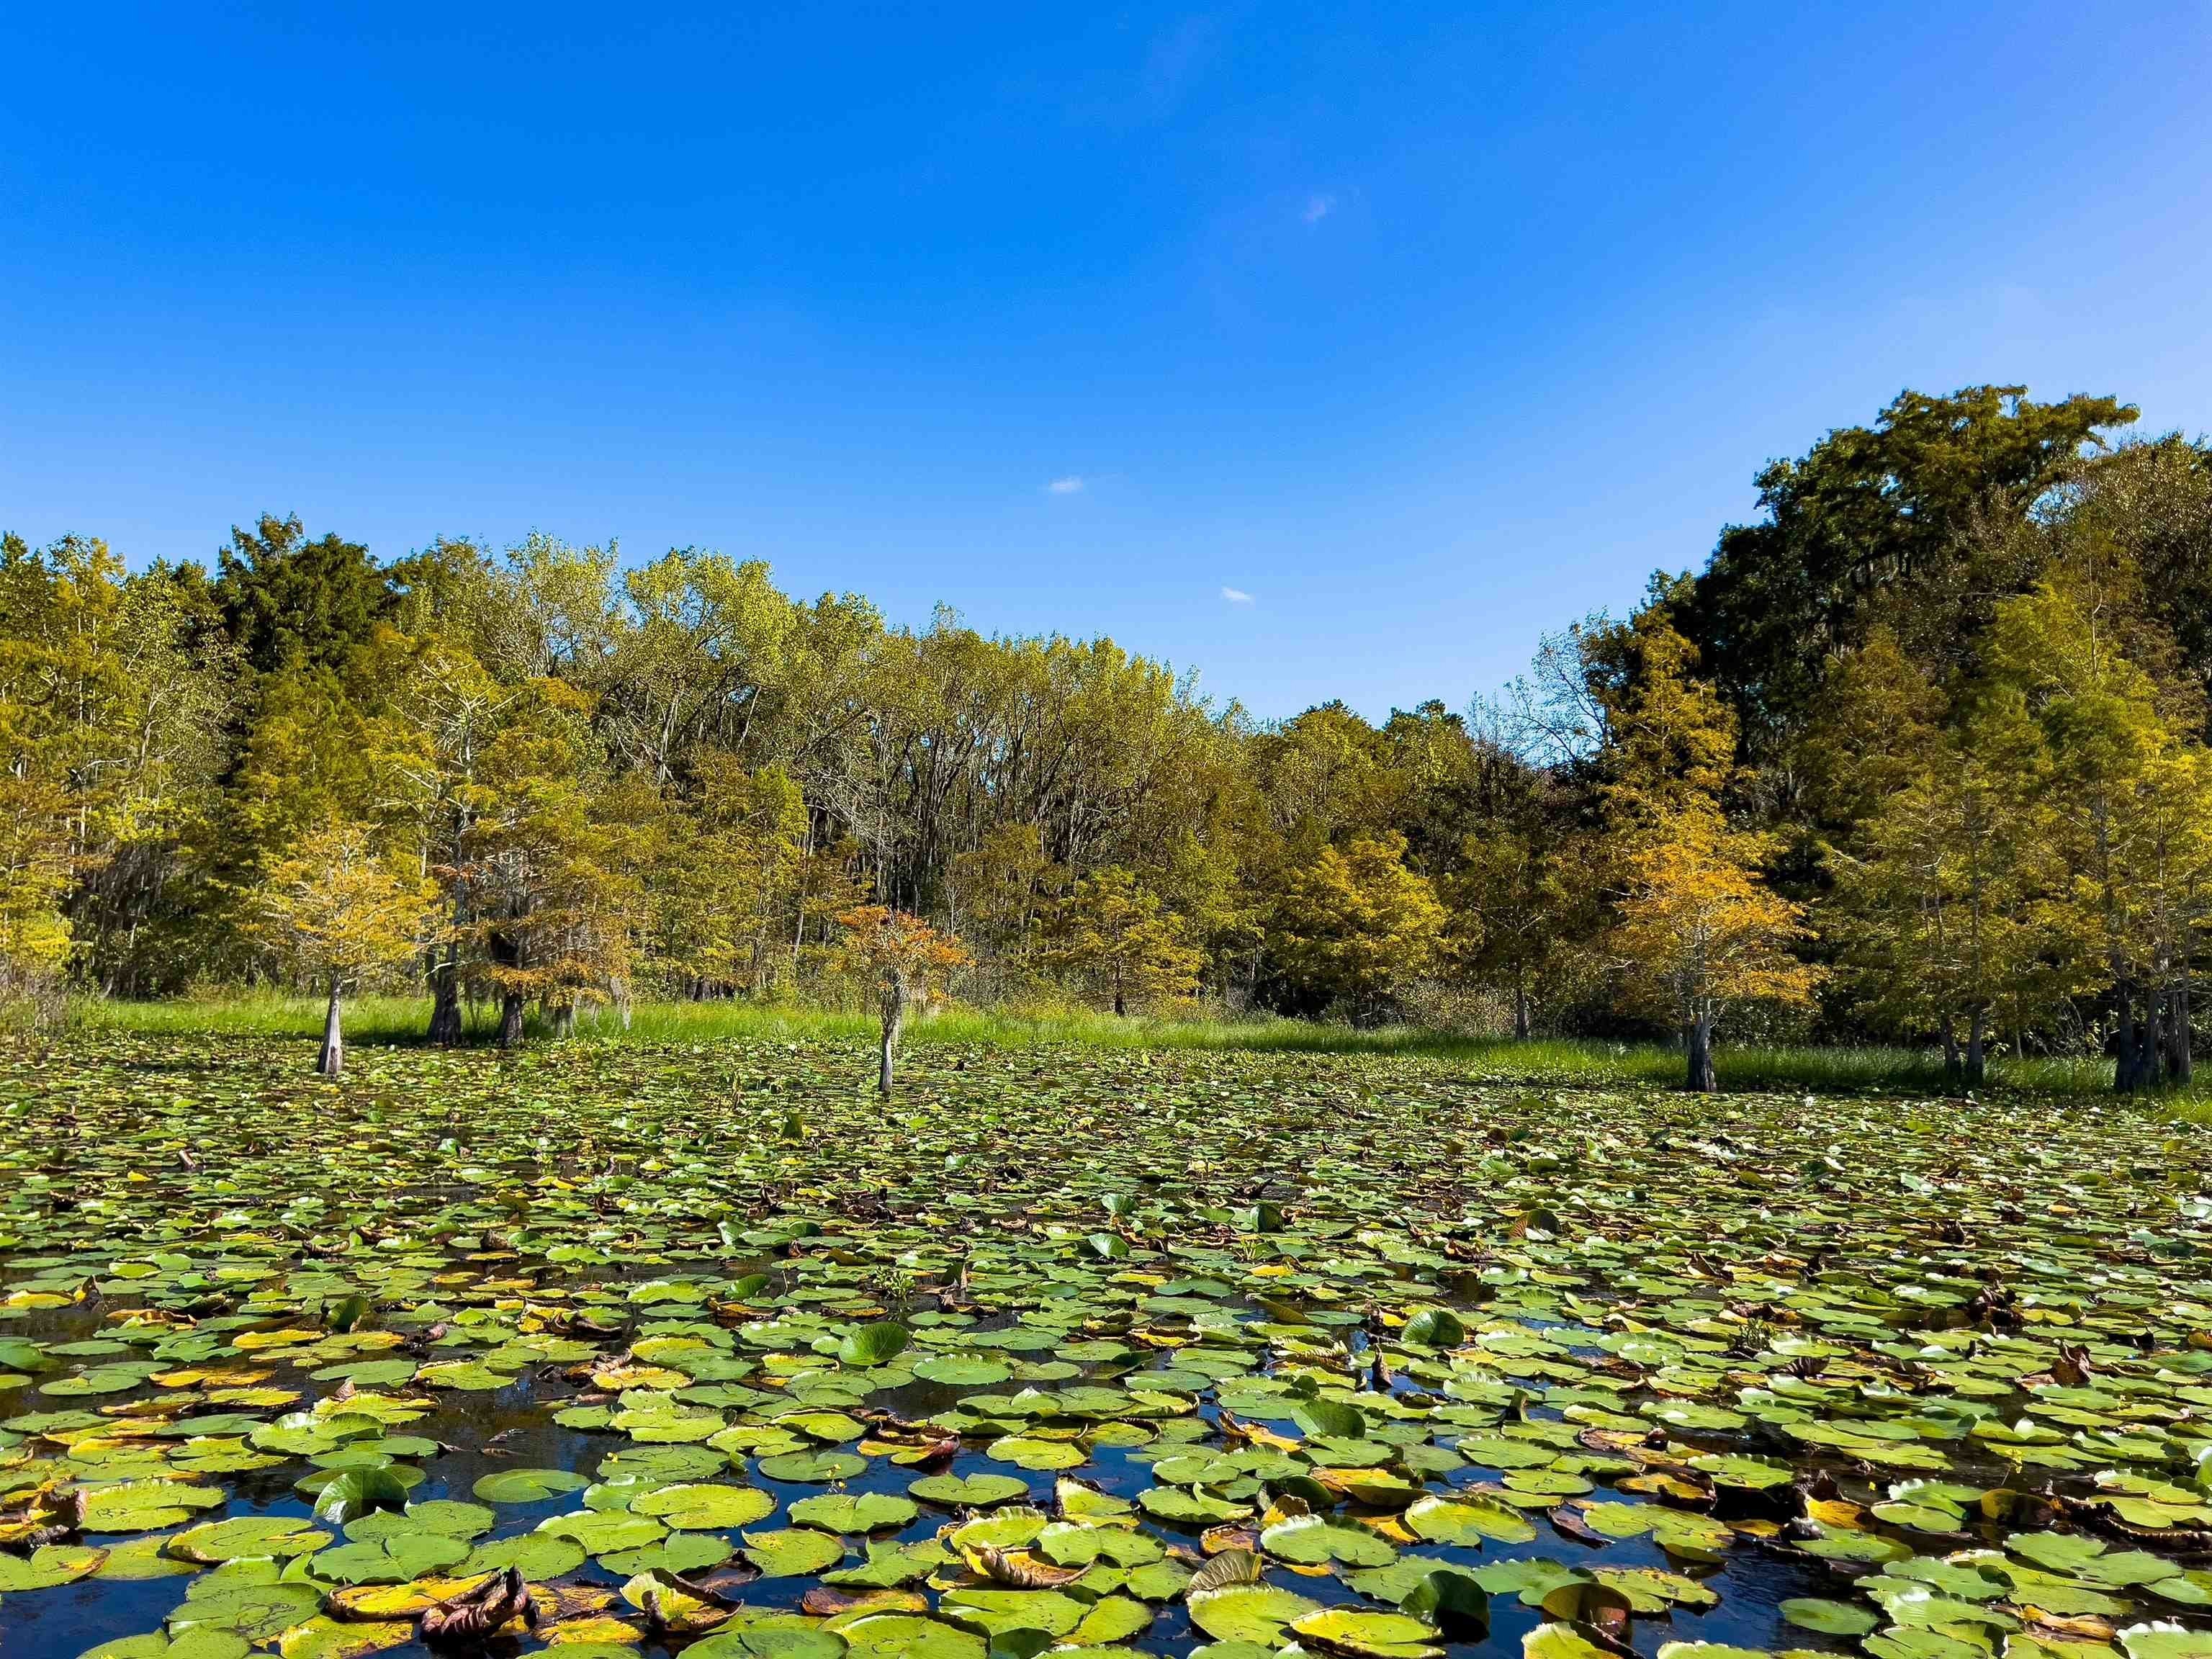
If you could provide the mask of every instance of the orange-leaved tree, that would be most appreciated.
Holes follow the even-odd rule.
[[[875,987],[882,1018],[878,1091],[887,1097],[893,1091],[895,1055],[909,1001],[970,962],[969,954],[957,936],[939,931],[918,916],[878,904],[843,912],[836,918],[847,933],[839,953],[840,966]]]

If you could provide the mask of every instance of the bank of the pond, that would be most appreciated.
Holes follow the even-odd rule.
[[[955,1007],[910,1023],[908,1039],[912,1043],[1398,1055],[1445,1061],[1486,1079],[1542,1085],[1611,1083],[1672,1084],[1681,1072],[1681,1056],[1664,1045],[1547,1038],[1520,1042],[1407,1026],[1369,1029],[1270,1018],[1163,1019],[1081,1013],[1024,1014]],[[1954,1091],[1936,1053],[1885,1047],[1721,1047],[1717,1056],[1721,1087],[1825,1092],[1946,1094]],[[875,1024],[864,1013],[730,1002],[638,1004],[626,1030],[608,1012],[583,1014],[577,1040],[642,1045],[725,1041],[870,1042]],[[249,996],[155,1002],[85,1001],[72,1011],[82,1028],[149,1034],[231,1034],[319,1039],[325,1010],[319,999]],[[1996,1059],[1984,1091],[2089,1096],[2110,1089],[2111,1061],[2086,1058]],[[366,995],[348,1002],[349,1042],[374,1044],[417,1044],[428,1019],[427,999]],[[2212,1097],[2168,1097],[2174,1110],[2212,1121]],[[480,1008],[470,1022],[471,1042],[491,1040],[492,1011]],[[552,1040],[533,1025],[532,1041]]]

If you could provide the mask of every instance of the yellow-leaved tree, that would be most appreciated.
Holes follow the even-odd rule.
[[[836,917],[847,933],[838,955],[839,967],[874,987],[878,996],[881,1026],[878,1088],[887,1097],[894,1088],[895,1055],[909,1002],[969,963],[970,955],[957,937],[939,931],[919,916],[879,905],[857,907]]]
[[[1600,763],[1616,889],[1616,923],[1607,938],[1629,1003],[1677,1025],[1686,1050],[1687,1087],[1703,1092],[1717,1088],[1711,1041],[1717,1022],[1731,1005],[1762,1000],[1788,1006],[1807,1006],[1821,972],[1794,957],[1790,946],[1809,935],[1801,907],[1771,890],[1762,870],[1777,848],[1772,837],[1731,827],[1721,798],[1737,777],[1735,720],[1698,670],[1696,651],[1671,623],[1668,592],[1662,582],[1649,605],[1628,622],[1592,632],[1582,641],[1586,682],[1606,724]]]
[[[1394,830],[1377,836],[1354,836],[1342,850],[1325,844],[1289,875],[1271,945],[1276,960],[1331,1005],[1364,1021],[1382,1018],[1408,984],[1428,972],[1437,958],[1449,915],[1427,878],[1406,866],[1407,840]]]
[[[1759,871],[1771,848],[1771,837],[1729,830],[1718,811],[1692,807],[1663,818],[1625,858],[1625,881],[1612,943],[1633,1000],[1674,1021],[1683,1034],[1688,1088],[1710,1093],[1717,1085],[1711,1045],[1716,1024],[1729,1005],[1754,1000],[1805,1006],[1820,977],[1819,970],[1795,958],[1788,947],[1808,936],[1801,907],[1771,890]]]
[[[62,788],[23,768],[0,772],[0,1002],[23,998],[40,1009],[58,1006],[56,989],[72,945],[71,928],[62,908],[73,875],[67,837],[67,800]],[[0,708],[0,730],[4,730],[5,711]]]
[[[404,963],[427,946],[439,897],[434,882],[398,868],[378,851],[369,826],[338,818],[309,830],[266,866],[251,896],[248,926],[292,975],[329,988],[325,1033],[315,1070],[329,1078],[343,1074],[343,995],[348,988]]]
[[[1083,975],[1109,997],[1115,1016],[1126,1015],[1130,1000],[1146,1003],[1188,998],[1194,992],[1206,957],[1187,940],[1179,918],[1163,911],[1158,896],[1140,885],[1133,872],[1110,866],[1081,879],[1055,917],[1050,962]]]

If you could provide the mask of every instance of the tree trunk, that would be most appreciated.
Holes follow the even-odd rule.
[[[460,1043],[464,1034],[457,949],[449,945],[444,963],[433,967],[434,1006],[428,1032],[428,1042],[436,1045],[448,1047]]]
[[[551,1010],[553,1029],[556,1037],[563,1039],[573,1037],[576,1028],[575,1005],[572,1002],[562,1002]]]
[[[2134,1040],[2132,1001],[2128,982],[2116,975],[2113,988],[2114,1024],[2113,1036],[2114,1072],[2113,1087],[2116,1092],[2124,1093],[2132,1091],[2134,1070]]]
[[[633,1006],[629,981],[625,976],[617,980],[614,989],[614,998],[620,1029],[626,1033],[632,1028]]]
[[[886,977],[881,1004],[882,1021],[878,1092],[887,1098],[892,1094],[894,1086],[895,1053],[902,1029],[906,1003],[906,989],[902,977],[895,973]]]
[[[520,993],[509,991],[502,996],[501,1019],[497,1036],[498,1045],[505,1049],[520,1046],[524,1038],[524,998]]]
[[[1961,1075],[1961,1062],[1954,1027],[1948,1015],[1941,1029],[1944,1058],[1944,1077],[1947,1086],[1957,1087]]]
[[[1972,1022],[1966,1027],[1966,1086],[1978,1090],[1988,1077],[1990,1071],[1990,1013],[1987,1008],[1976,1008],[1973,1012]]]
[[[1685,1026],[1683,1034],[1687,1059],[1686,1087],[1692,1091],[1709,1093],[1717,1091],[1717,1078],[1711,1051],[1712,1021],[1710,1016],[1699,1015]]]
[[[1530,1036],[1530,1014],[1524,976],[1517,970],[1515,988],[1514,1036],[1516,1041],[1527,1042]]]
[[[2124,1094],[2138,1091],[2152,1082],[2152,1028],[2155,1017],[2148,1006],[2138,1018],[2135,983],[2124,976],[2116,980],[2115,1091]]]
[[[2187,1086],[2192,1081],[2193,1060],[2191,1048],[2190,979],[2185,965],[2169,989],[2171,1026],[2166,1056],[2166,1076],[2168,1083],[2179,1087]]]
[[[1126,1018],[1127,1011],[1124,997],[1121,989],[1117,988],[1115,992],[1113,999],[1113,1012],[1117,1018]]]
[[[331,979],[324,1036],[315,1068],[319,1074],[331,1079],[337,1079],[343,1074],[343,1045],[342,1026],[342,998],[340,981],[334,975]]]

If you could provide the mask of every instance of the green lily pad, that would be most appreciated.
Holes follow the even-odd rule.
[[[588,1483],[573,1471],[543,1468],[504,1469],[479,1478],[471,1488],[471,1496],[484,1503],[497,1504],[517,1504],[538,1502],[577,1491]]]
[[[1854,1603],[1815,1598],[1796,1598],[1784,1601],[1778,1608],[1786,1620],[1793,1626],[1832,1636],[1855,1637],[1866,1634],[1879,1627],[1882,1620],[1871,1610]]]
[[[774,1497],[756,1488],[718,1484],[691,1484],[659,1487],[634,1498],[629,1506],[631,1513],[654,1517],[672,1530],[726,1531],[750,1525],[771,1515],[776,1507]]]
[[[845,1545],[836,1536],[811,1528],[744,1534],[744,1554],[767,1577],[802,1577],[817,1573],[838,1563],[845,1554]]]
[[[794,1501],[789,1508],[789,1518],[796,1524],[815,1527],[839,1534],[866,1533],[900,1528],[912,1522],[919,1513],[916,1504],[906,1498],[884,1493],[837,1493],[813,1496]]]
[[[1257,1643],[1272,1648],[1280,1645],[1284,1632],[1297,1620],[1319,1610],[1319,1604],[1284,1588],[1266,1584],[1247,1584],[1191,1595],[1188,1603],[1192,1623],[1216,1641]]]

